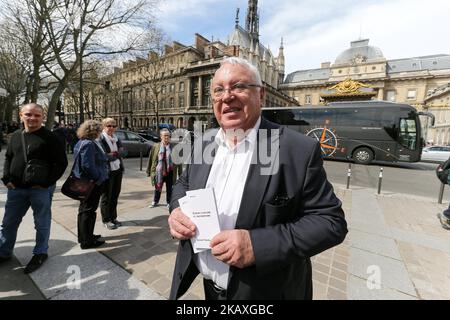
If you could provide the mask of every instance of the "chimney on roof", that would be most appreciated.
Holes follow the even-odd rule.
[[[331,64],[330,62],[322,62],[321,65],[322,70],[324,68],[330,68]]]
[[[206,45],[210,43],[210,41],[204,37],[197,33],[195,33],[195,46],[199,51],[204,52],[204,49]]]
[[[173,47],[168,45],[164,45],[165,51],[165,55],[169,54],[173,52]]]

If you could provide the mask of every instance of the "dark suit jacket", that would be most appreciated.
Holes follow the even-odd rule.
[[[260,169],[264,167],[259,158],[257,163],[252,161],[246,181],[235,228],[249,230],[255,257],[255,265],[242,269],[231,267],[226,299],[312,299],[312,277],[310,257],[342,242],[347,232],[347,227],[340,201],[335,195],[331,185],[327,180],[321,156],[320,147],[317,141],[301,134],[262,119],[260,129],[279,129],[279,150],[278,154],[279,166],[278,171],[271,175],[260,175]],[[193,253],[190,240],[180,241],[171,288],[170,299],[176,299],[185,293],[199,272],[193,262]],[[190,164],[174,187],[170,211],[179,206],[177,200],[184,196],[186,191],[205,187],[211,168],[210,164]],[[258,147],[269,143],[273,137],[270,130],[266,140],[258,133]]]

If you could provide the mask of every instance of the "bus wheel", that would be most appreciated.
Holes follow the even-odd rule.
[[[355,162],[355,163],[362,164],[368,164],[372,162],[374,155],[373,157],[373,153],[369,148],[363,147],[355,150],[352,157]]]

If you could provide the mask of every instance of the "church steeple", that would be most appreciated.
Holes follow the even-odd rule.
[[[252,39],[256,42],[259,42],[259,16],[257,6],[258,1],[256,0],[249,0],[248,3],[247,15],[246,24],[246,30],[250,35]]]
[[[277,61],[279,73],[279,83],[282,83],[284,79],[285,73],[285,62],[284,51],[283,38],[281,38],[281,42],[278,56]]]

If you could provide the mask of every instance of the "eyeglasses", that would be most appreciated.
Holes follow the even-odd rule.
[[[254,84],[237,83],[230,87],[230,88],[226,89],[223,87],[219,86],[214,88],[213,91],[213,97],[216,98],[222,98],[226,91],[230,92],[228,93],[230,94],[240,94],[247,91],[252,87],[259,87],[259,88],[263,87],[262,85]]]
[[[106,125],[106,127],[111,128],[115,128],[118,126],[116,125]]]

